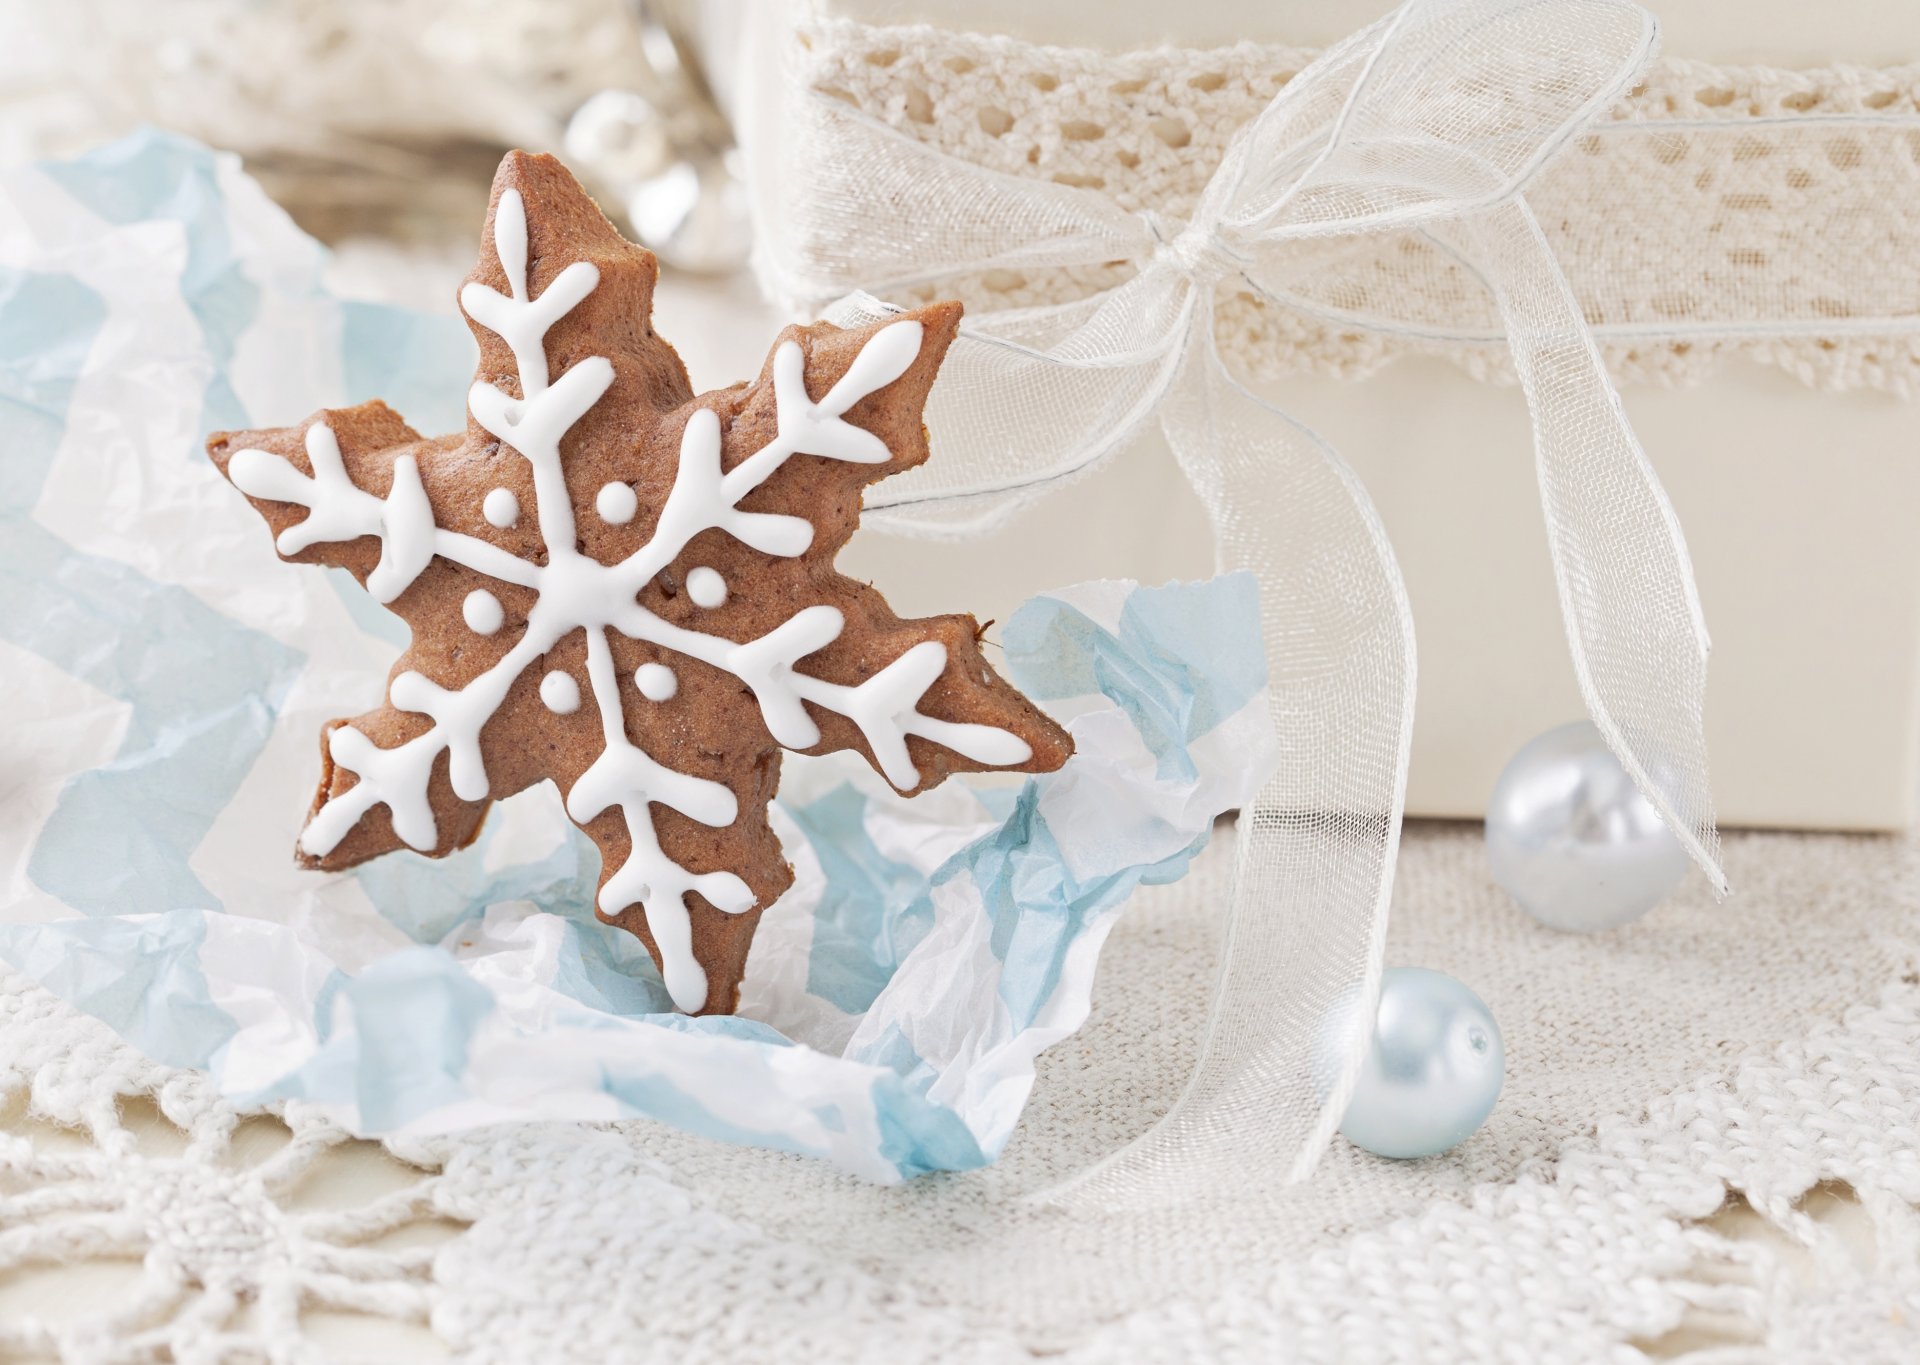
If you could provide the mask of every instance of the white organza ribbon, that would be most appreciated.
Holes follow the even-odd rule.
[[[1236,139],[1187,222],[1128,212],[1098,191],[994,173],[925,146],[819,93],[802,91],[786,111],[778,163],[759,167],[762,270],[776,295],[816,303],[858,288],[828,313],[849,323],[892,311],[872,296],[989,271],[1134,263],[1125,283],[1071,304],[971,317],[947,361],[928,412],[938,458],[882,487],[868,504],[877,521],[911,533],[953,535],[981,529],[1086,471],[1156,418],[1215,525],[1222,565],[1258,572],[1282,768],[1240,823],[1238,871],[1211,1025],[1187,1092],[1156,1128],[1055,1195],[1107,1207],[1152,1205],[1230,1172],[1308,1172],[1345,1109],[1375,998],[1405,792],[1415,681],[1412,620],[1404,587],[1377,513],[1351,470],[1327,444],[1235,381],[1213,347],[1213,304],[1222,289],[1286,299],[1334,241],[1363,234],[1416,233],[1460,262],[1495,299],[1532,414],[1541,494],[1574,669],[1591,715],[1638,784],[1721,890],[1701,716],[1708,645],[1687,553],[1673,511],[1623,414],[1574,296],[1521,194],[1533,173],[1628,90],[1656,47],[1655,20],[1628,0],[1412,0],[1304,69]]]

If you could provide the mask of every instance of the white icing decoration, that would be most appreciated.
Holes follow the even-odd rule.
[[[485,589],[476,589],[468,594],[463,602],[462,609],[463,618],[470,629],[483,636],[489,636],[497,632],[504,623],[504,611],[498,598],[491,592]]]
[[[596,498],[596,510],[602,519],[610,524],[623,525],[631,521],[637,512],[638,500],[634,489],[627,483],[616,481],[605,484],[599,491]]]
[[[686,580],[686,589],[691,600],[697,605],[706,609],[718,608],[726,602],[728,597],[728,587],[722,575],[710,567],[700,566],[689,570]]]
[[[518,498],[510,489],[498,487],[488,493],[483,502],[483,515],[490,524],[501,529],[509,529],[517,524],[520,511]]]
[[[635,678],[637,688],[646,699],[656,702],[662,702],[672,699],[677,693],[677,677],[672,669],[665,665],[650,662],[640,666],[636,671]]]
[[[518,190],[508,189],[501,194],[494,221],[494,248],[512,291],[510,298],[474,281],[461,290],[460,302],[471,318],[506,340],[514,355],[523,397],[531,400],[548,387],[549,373],[543,338],[552,325],[588,296],[598,283],[598,268],[587,262],[572,263],[556,277],[538,299],[529,299],[527,275],[528,241],[523,199]]]
[[[228,472],[235,485],[248,495],[308,507],[309,516],[279,534],[275,547],[289,557],[317,543],[337,543],[373,534],[383,542],[380,560],[366,581],[369,590],[382,604],[395,600],[418,576],[435,553],[438,535],[414,456],[402,454],[394,461],[392,487],[384,501],[350,482],[334,430],[319,420],[307,427],[304,443],[314,474],[302,475],[290,462],[258,449],[243,449],[233,453]]]
[[[428,796],[428,781],[440,747],[413,743],[382,750],[351,725],[340,725],[329,734],[328,751],[335,764],[358,776],[355,786],[341,795],[330,799],[315,813],[300,838],[301,849],[317,858],[332,849],[375,804],[386,804],[396,835],[409,846],[425,853],[437,845],[437,827]]]
[[[547,673],[542,679],[539,690],[543,704],[552,712],[563,715],[572,714],[580,708],[581,694],[576,680],[570,674],[556,670]]]
[[[392,681],[392,705],[431,718],[430,729],[393,749],[380,749],[349,724],[331,732],[330,755],[357,783],[317,810],[300,839],[305,853],[325,857],[376,804],[388,807],[397,835],[411,847],[430,851],[439,837],[427,789],[438,754],[447,751],[452,789],[465,801],[485,800],[491,790],[480,747],[481,732],[524,671],[576,630],[585,633],[590,691],[601,723],[603,750],[565,795],[569,814],[583,823],[617,808],[631,838],[631,851],[598,894],[599,910],[609,918],[639,903],[660,953],[667,987],[678,1008],[695,1012],[707,1003],[708,979],[693,953],[686,895],[696,893],[727,914],[751,909],[753,891],[731,872],[691,873],[664,854],[649,809],[655,802],[717,829],[738,818],[737,799],[726,785],[673,771],[629,739],[609,629],[731,672],[754,693],[769,731],[783,746],[805,748],[821,742],[807,703],[853,719],[887,779],[905,790],[920,783],[906,740],[916,734],[984,764],[1012,765],[1031,757],[1025,741],[997,727],[939,721],[916,709],[948,662],[942,644],[921,642],[857,688],[830,683],[796,671],[795,662],[839,638],[845,621],[832,606],[809,606],[757,640],[742,643],[669,623],[638,604],[638,593],[704,532],[715,528],[768,555],[794,558],[811,546],[815,528],[802,516],[743,512],[738,504],[796,453],[873,465],[891,458],[884,441],[841,419],[856,402],[900,377],[921,351],[922,327],[908,319],[877,331],[820,403],[806,395],[802,346],[790,339],[776,350],[773,365],[777,430],[774,440],[723,474],[719,420],[711,410],[695,409],[684,426],[676,478],[651,539],[620,562],[606,565],[579,552],[559,450],[564,435],[613,383],[613,366],[605,356],[584,358],[552,379],[544,334],[597,285],[597,270],[585,261],[566,266],[537,299],[529,294],[526,210],[518,191],[506,190],[495,211],[494,244],[510,293],[471,282],[460,293],[467,315],[505,340],[518,365],[519,395],[482,382],[469,389],[470,412],[481,427],[529,463],[545,563],[523,560],[495,545],[437,527],[411,455],[395,459],[392,491],[384,501],[351,484],[330,429],[318,422],[306,433],[312,478],[265,452],[236,452],[229,471],[243,492],[309,507],[308,518],[281,534],[280,549],[289,554],[314,543],[378,535],[383,553],[368,586],[384,602],[404,591],[434,555],[536,593],[523,633],[496,663],[455,692],[409,670]],[[539,683],[540,700],[558,715],[576,712],[584,700],[574,675],[553,669]],[[642,696],[662,701],[678,690],[673,669],[649,663],[634,674]],[[726,584],[703,566],[687,574],[687,594],[704,607],[725,601]],[[486,497],[482,511],[496,527],[515,524],[519,499],[499,487]],[[622,522],[611,488],[595,499],[603,519]],[[462,608],[476,630],[477,600],[494,595],[476,591]]]

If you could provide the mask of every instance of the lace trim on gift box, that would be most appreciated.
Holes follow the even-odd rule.
[[[1884,69],[1844,66],[1798,71],[1663,59],[1610,118],[1544,174],[1527,196],[1576,288],[1617,377],[1670,384],[1697,379],[1732,354],[1775,365],[1824,390],[1920,391],[1920,63]],[[1113,54],[919,26],[882,27],[812,14],[794,30],[798,79],[938,149],[995,170],[1100,190],[1129,210],[1184,216],[1234,136],[1316,53],[1304,48],[1248,43],[1212,50],[1163,49]],[[1245,293],[1220,300],[1219,339],[1230,360],[1258,378],[1302,371],[1356,378],[1403,354],[1442,354],[1480,378],[1511,378],[1495,315],[1482,292],[1420,239],[1370,239],[1357,271],[1351,243],[1340,256],[1341,293],[1283,308]],[[1057,303],[1117,283],[1126,266],[993,273],[921,288],[916,296],[957,295],[975,310]],[[1356,299],[1355,275],[1376,280]]]

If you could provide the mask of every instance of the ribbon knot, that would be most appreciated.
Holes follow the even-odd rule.
[[[1273,311],[1366,326],[1322,301],[1365,291],[1372,279],[1337,277],[1341,253],[1302,253],[1300,243],[1380,234],[1461,263],[1461,287],[1487,289],[1532,413],[1541,502],[1574,672],[1590,714],[1636,783],[1721,891],[1702,722],[1707,642],[1689,560],[1673,511],[1614,394],[1580,307],[1522,193],[1539,168],[1623,97],[1654,53],[1658,25],[1632,0],[1407,0],[1398,10],[1323,53],[1234,138],[1187,224],[1130,211],[1099,190],[998,173],[963,161],[810,91],[784,122],[758,215],[762,267],[775,294],[821,300],[850,289],[919,289],[996,270],[1069,269],[1134,259],[1152,264],[1118,285],[1077,302],[972,315],[950,351],[926,414],[942,455],[868,497],[868,513],[896,529],[948,537],[986,529],[1107,457],[1155,419],[1212,519],[1222,563],[1259,576],[1270,711],[1287,760],[1239,824],[1235,889],[1210,1028],[1186,1094],[1156,1128],[1079,1180],[1079,1192],[1109,1206],[1174,1201],[1202,1182],[1247,1179],[1279,1158],[1293,1178],[1308,1172],[1342,1116],[1369,1039],[1405,794],[1415,679],[1412,612],[1390,545],[1366,490],[1338,452],[1231,376],[1214,347],[1214,284],[1232,274]],[[896,311],[869,294],[847,294],[828,313],[847,326]]]
[[[1168,268],[1198,288],[1207,288],[1223,279],[1240,274],[1247,259],[1234,250],[1216,227],[1206,222],[1183,223],[1150,210],[1140,214],[1155,242],[1151,258],[1154,263]]]

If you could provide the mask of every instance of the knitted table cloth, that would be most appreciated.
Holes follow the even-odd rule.
[[[1388,957],[1462,974],[1501,1019],[1509,1051],[1507,1090],[1485,1129],[1446,1157],[1392,1164],[1337,1142],[1311,1183],[1289,1189],[1229,1188],[1125,1230],[1022,1204],[1021,1197],[1142,1131],[1178,1094],[1203,1021],[1231,842],[1226,829],[1186,882],[1141,893],[1112,938],[1088,1027],[1044,1056],[1034,1100],[1003,1161],[986,1170],[883,1189],[802,1159],[711,1144],[651,1124],[506,1126],[392,1148],[433,1174],[366,1205],[316,1212],[289,1196],[345,1135],[295,1105],[282,1111],[293,1140],[263,1160],[236,1159],[236,1113],[197,1075],[148,1063],[90,1020],[14,976],[0,1000],[0,1100],[91,1137],[78,1152],[13,1123],[0,1138],[0,1275],[55,1261],[144,1257],[136,1291],[115,1298],[110,1315],[52,1325],[4,1314],[0,1346],[74,1360],[327,1359],[300,1331],[300,1312],[331,1308],[422,1322],[462,1361],[888,1360],[1268,1360],[1639,1359],[1705,1313],[1732,1359],[1895,1361],[1920,1350],[1920,988],[1914,936],[1920,857],[1904,838],[1739,834],[1727,841],[1739,897],[1719,908],[1697,885],[1631,928],[1588,939],[1534,927],[1489,881],[1477,827],[1427,824],[1409,831]],[[114,1107],[123,1096],[149,1096],[189,1137],[180,1155],[142,1156]],[[1821,1216],[1844,1186],[1874,1226],[1870,1257]],[[1751,1241],[1702,1220],[1742,1199],[1780,1235]],[[391,1232],[435,1218],[466,1226],[439,1246],[392,1250]]]

